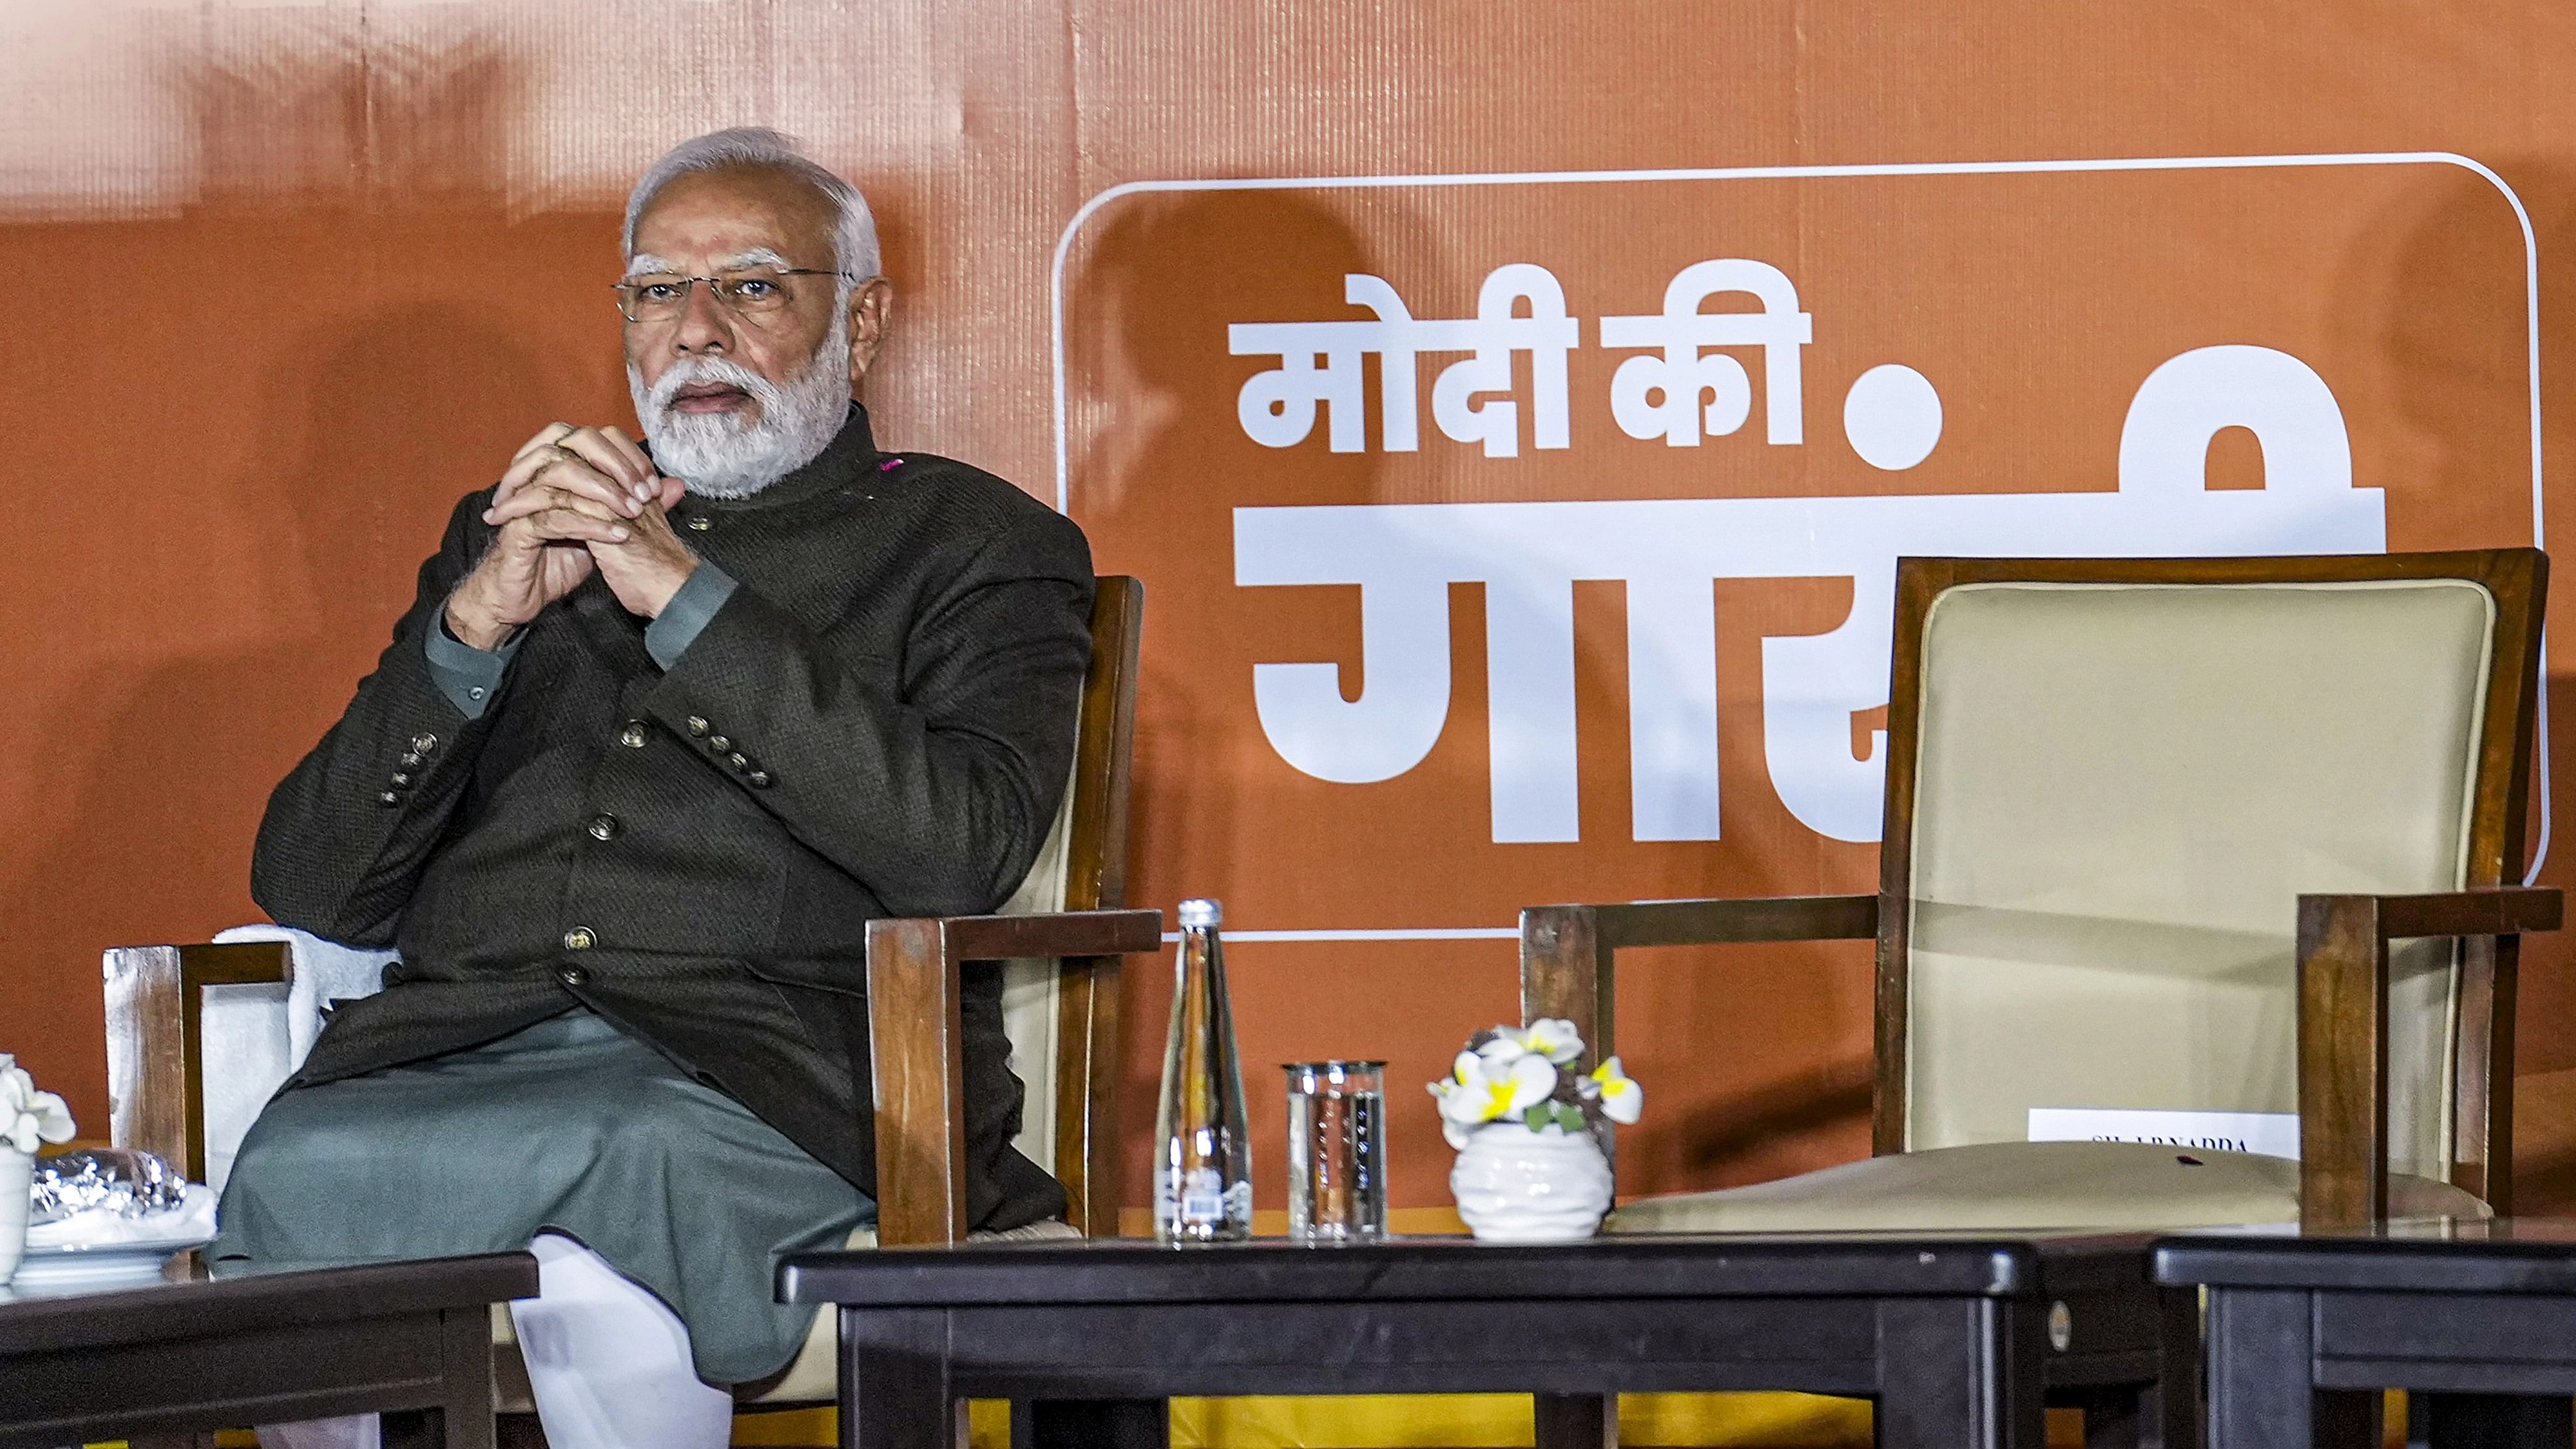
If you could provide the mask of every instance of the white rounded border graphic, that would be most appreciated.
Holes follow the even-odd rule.
[[[2422,165],[2448,166],[2468,171],[2492,185],[2514,211],[2525,245],[2527,386],[2530,406],[2533,547],[2545,547],[2537,246],[2534,229],[2522,198],[2493,168],[2471,157],[2448,151],[2253,154],[2228,156],[2085,158],[2050,160],[1733,167],[1276,178],[1203,178],[1129,181],[1102,189],[1077,209],[1060,234],[1051,264],[1050,299],[1056,508],[1069,514],[1069,438],[1067,417],[1064,276],[1072,244],[1086,222],[1107,204],[1130,194],[1197,191],[1376,189],[1750,179],[1932,176]],[[2552,840],[2549,709],[2536,711],[2540,820],[2523,884],[2536,884]],[[1369,931],[1365,940],[1454,939],[1460,928]],[[1285,930],[1259,933],[1270,940],[1332,940],[1349,932]],[[1516,933],[1492,927],[1496,939]],[[1489,928],[1465,928],[1479,938]],[[2541,654],[2546,671],[2546,627]]]

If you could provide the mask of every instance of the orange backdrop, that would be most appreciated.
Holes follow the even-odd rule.
[[[1447,1153],[1419,1088],[1468,1030],[1513,1013],[1513,946],[1491,934],[1539,899],[1868,889],[1875,847],[1819,833],[1784,805],[1765,762],[1763,642],[1834,630],[1855,592],[1831,572],[1714,581],[1718,839],[1632,838],[1625,599],[1615,581],[1574,584],[1575,838],[1497,844],[1490,819],[1486,602],[1479,584],[1450,584],[1447,722],[1418,766],[1380,784],[1333,784],[1291,767],[1262,729],[1253,665],[1338,663],[1346,696],[1363,689],[1357,589],[1237,587],[1233,511],[1291,505],[2073,493],[2114,489],[2123,409],[2156,364],[2196,346],[2258,345],[2296,356],[2328,383],[2393,548],[2527,543],[2532,536],[2530,271],[2537,265],[2540,410],[2555,423],[2576,358],[2559,262],[2576,236],[2576,12],[2531,4],[2019,5],[1518,5],[1011,3],[222,3],[0,13],[0,264],[16,366],[5,429],[22,552],[0,578],[0,664],[16,725],[0,733],[0,1040],[104,1131],[97,956],[105,945],[193,938],[247,918],[247,846],[267,789],[326,725],[378,648],[447,507],[545,420],[628,421],[607,293],[625,184],[671,140],[724,123],[778,124],[870,192],[898,294],[896,339],[868,397],[889,444],[967,457],[1071,507],[1109,568],[1150,583],[1135,888],[1142,904],[1225,896],[1266,1206],[1281,1163],[1275,1061],[1327,1053],[1391,1059],[1396,1203],[1443,1202]],[[1622,1047],[1651,1104],[1619,1155],[1625,1191],[1756,1181],[1865,1152],[1869,997],[1865,948],[1763,948],[1642,963],[1622,981]],[[1471,318],[1482,279],[1515,262],[1547,267],[1577,322],[1565,449],[1531,441],[1531,356],[1516,357],[1520,450],[1494,458],[1435,427],[1430,380],[1460,355],[1425,356],[1419,448],[1386,450],[1371,360],[1362,447],[1261,446],[1240,425],[1237,390],[1276,359],[1230,353],[1229,325],[1358,319],[1343,278],[1379,276],[1423,319]],[[1754,362],[1752,421],[1686,455],[1616,426],[1599,317],[1651,313],[1680,267],[1727,256],[1775,264],[1814,319],[1799,445],[1764,441],[1768,378]],[[2576,1205],[2576,975],[2555,941],[2526,953],[2520,1163],[2526,1203]],[[2430,151],[2474,157],[2504,184],[2449,163],[2260,170],[1567,180],[1601,171]],[[1844,389],[1886,361],[1919,368],[1941,395],[1941,444],[1914,469],[1871,468],[1842,439]],[[1139,1204],[1166,985],[1149,969],[1129,985],[1130,1204]],[[1101,194],[1133,181],[1460,175],[1556,175],[1517,186],[1270,187]],[[2276,482],[2242,437],[2222,433],[2207,462],[2216,493]],[[2568,474],[2575,422],[2545,435],[2543,473]],[[1250,932],[1339,930],[1413,938],[1263,941]],[[2549,531],[2576,538],[2576,502],[2548,500]]]

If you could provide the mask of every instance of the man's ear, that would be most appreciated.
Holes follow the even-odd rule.
[[[890,282],[883,275],[869,279],[853,288],[847,303],[850,374],[854,393],[880,353],[891,317],[892,297]]]

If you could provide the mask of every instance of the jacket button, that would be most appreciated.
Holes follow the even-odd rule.
[[[410,742],[411,750],[424,755],[436,749],[439,740],[434,734],[424,732],[413,737]]]
[[[592,930],[585,926],[577,926],[566,931],[562,938],[562,943],[566,950],[578,951],[590,949],[596,943],[596,937]]]
[[[628,748],[641,749],[647,743],[647,732],[645,724],[641,721],[629,721],[619,735],[619,743]]]
[[[402,768],[409,769],[417,767],[423,763],[424,757],[417,751],[405,753],[398,762]]]
[[[379,793],[376,797],[376,803],[381,807],[392,807],[401,803],[401,795],[393,790],[386,790]]]
[[[732,748],[732,743],[727,736],[719,734],[706,739],[706,744],[709,749],[720,754]]]
[[[703,737],[708,733],[710,726],[707,718],[691,715],[685,721],[685,728],[692,737]]]
[[[575,965],[568,965],[558,969],[558,979],[567,987],[579,987],[588,983],[590,975],[585,968]]]
[[[750,763],[746,755],[737,751],[728,756],[728,764],[738,773],[746,771],[749,767]]]
[[[411,774],[399,771],[390,776],[389,783],[397,789],[407,789],[413,782]]]
[[[771,783],[772,777],[764,770],[753,770],[746,777],[748,783],[755,788],[767,788]]]
[[[703,532],[709,531],[712,527],[712,521],[710,517],[703,515],[688,518],[685,526],[692,531]]]
[[[613,814],[603,813],[594,817],[589,823],[587,829],[593,839],[603,842],[611,841],[622,833],[622,823]]]

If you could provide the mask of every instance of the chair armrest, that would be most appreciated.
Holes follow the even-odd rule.
[[[2555,888],[2499,887],[2411,895],[2301,895],[2299,905],[2303,938],[2311,912],[2376,911],[2379,936],[2388,940],[2422,937],[2492,936],[2556,930],[2562,925],[2563,893]]]
[[[1160,949],[1162,917],[1156,910],[1116,910],[936,918],[883,919],[869,923],[866,950],[877,1161],[878,1241],[883,1248],[962,1242],[967,1234],[960,967],[965,962],[1029,957],[1108,958]]]
[[[937,922],[950,951],[960,961],[987,961],[1029,957],[1122,955],[1160,950],[1163,919],[1155,910],[1096,910],[996,916],[950,917]]]
[[[2407,895],[2315,894],[2298,898],[2298,1082],[2303,1222],[2320,1227],[2365,1223],[2386,1217],[2390,1140],[2388,1100],[2389,942],[2414,937],[2505,937],[2560,928],[2563,893],[2549,888],[2502,887]]]
[[[1878,931],[1879,898],[1875,895],[1685,900],[1540,906],[1523,909],[1520,920],[1523,1021],[1552,1016],[1572,1020],[1589,1050],[1584,1066],[1613,1053],[1614,954],[1619,948],[1874,938]]]

